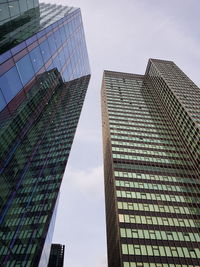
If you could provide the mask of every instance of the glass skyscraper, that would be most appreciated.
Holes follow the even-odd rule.
[[[48,267],[63,267],[64,261],[64,256],[65,246],[60,244],[52,244],[51,246],[51,250],[49,260]]]
[[[0,81],[0,213],[0,263],[4,266],[34,266],[47,266],[48,262],[58,200],[59,190],[84,100],[90,77],[90,70],[80,9],[47,4],[40,4],[35,0],[28,0],[10,1],[4,0],[0,5],[1,32],[0,43],[1,56]]]
[[[200,171],[199,167],[200,155],[200,90],[173,62],[169,61],[150,59],[148,63],[145,75],[141,75],[109,71],[104,71],[102,86],[102,112],[104,159],[104,170],[107,231],[108,267],[185,267],[200,266]]]

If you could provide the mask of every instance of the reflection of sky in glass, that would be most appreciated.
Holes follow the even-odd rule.
[[[37,47],[30,52],[31,62],[32,62],[35,73],[37,73],[42,66],[44,65],[42,57],[41,51],[39,47]]]
[[[0,78],[0,84],[3,95],[4,95],[4,98],[3,97],[1,98],[0,103],[0,108],[1,106],[2,110],[5,105],[4,99],[8,102],[13,98],[22,87],[22,85],[17,71],[16,67],[14,67],[12,68],[2,76]]]
[[[26,56],[19,60],[16,64],[19,74],[20,77],[22,81],[22,84],[25,85],[33,78],[34,74],[34,72],[30,57],[28,56],[30,55],[26,55]],[[9,91],[9,88],[8,89]]]
[[[9,61],[10,67],[14,66],[14,62],[9,60],[11,54],[7,52],[1,56],[1,61],[7,60],[2,65],[3,72],[1,79],[3,82],[3,86],[2,93],[6,92],[6,96],[5,96],[7,103],[12,100],[15,95],[35,77],[40,73],[41,68],[44,68],[43,71],[49,70],[56,67],[61,74],[63,81],[68,81],[90,73],[82,23],[79,8],[72,13],[45,29],[20,44],[11,50],[11,52],[15,59],[16,65],[15,74],[12,74],[6,66]],[[0,105],[1,110],[6,106],[5,102],[2,99]],[[9,81],[13,75],[16,82],[9,82]]]
[[[75,11],[77,8],[70,7],[58,5],[47,5],[43,3],[39,5],[38,0],[20,0],[16,1],[2,1],[5,3],[0,3],[0,22],[1,32],[0,49],[0,53],[3,53],[9,49],[14,47],[33,35],[44,29],[53,23],[61,19],[67,15]],[[38,38],[40,34],[39,32]]]

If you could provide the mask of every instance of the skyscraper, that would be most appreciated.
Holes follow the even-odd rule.
[[[106,207],[107,235],[108,261],[110,267],[120,266],[127,267],[173,267],[200,266],[200,172],[199,168],[200,152],[200,90],[173,62],[169,61],[150,59],[148,63],[145,75],[141,75],[109,71],[104,71],[102,86],[102,109],[105,193]]]
[[[64,256],[65,246],[60,244],[52,244],[51,246],[51,250],[49,260],[48,267],[63,267],[64,261]]]
[[[0,263],[4,266],[47,266],[48,263],[59,192],[64,171],[70,151],[88,85],[90,77],[90,71],[80,9],[47,4],[40,4],[36,1],[17,1],[1,3],[0,8],[4,15],[0,28],[5,30],[0,41],[1,56],[0,83],[0,180],[1,184],[0,193]]]

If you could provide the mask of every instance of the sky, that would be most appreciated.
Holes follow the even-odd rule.
[[[101,82],[104,69],[125,72],[144,74],[148,59],[155,58],[175,61],[174,62],[200,87],[200,47],[200,18],[199,14],[200,6],[200,0],[83,0],[45,0],[45,2],[62,4],[81,8],[86,39],[92,74],[90,83],[70,155],[62,184],[55,228],[53,242],[65,244],[66,248],[65,255],[65,267],[107,267],[105,214],[102,142],[101,121],[100,96]]]

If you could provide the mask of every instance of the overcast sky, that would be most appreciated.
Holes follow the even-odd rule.
[[[104,198],[104,190],[102,166],[102,145],[100,99],[100,92],[103,69],[144,74],[148,59],[153,58],[172,60],[199,86],[200,82],[200,14],[200,0],[99,0],[60,0],[59,3],[81,8],[88,50],[92,73],[92,77],[80,119],[61,190],[57,219],[54,235],[54,242],[66,244],[65,267],[107,267]],[[45,2],[57,3],[59,1],[47,0]]]

